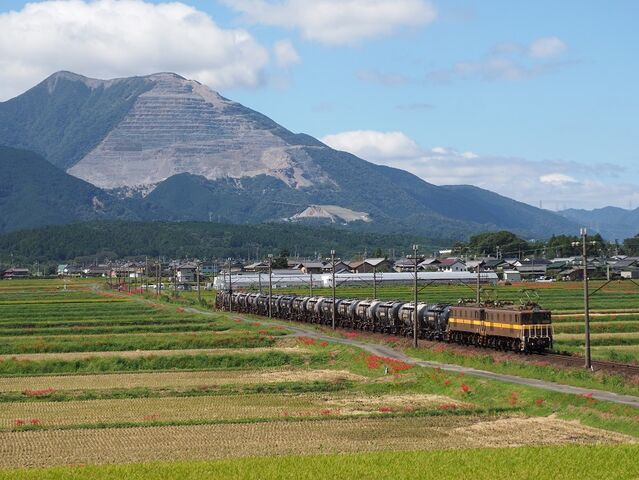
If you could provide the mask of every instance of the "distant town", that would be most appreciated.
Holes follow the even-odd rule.
[[[271,259],[270,269],[276,287],[309,284],[316,286],[327,286],[327,279],[333,272],[341,278],[339,283],[354,284],[375,280],[381,283],[392,282],[409,283],[414,276],[401,274],[414,273],[417,262],[417,272],[432,274],[429,279],[434,281],[473,280],[479,271],[482,275],[482,281],[503,282],[538,281],[563,281],[583,279],[583,256],[574,256],[550,258],[535,257],[509,258],[497,258],[490,256],[468,259],[451,255],[452,250],[442,250],[432,257],[418,257],[417,261],[409,257],[394,259],[384,257],[364,258],[352,260],[340,259],[333,264],[330,259],[304,259],[282,256]],[[228,286],[229,271],[232,284],[245,287],[257,285],[269,273],[269,260],[248,263],[245,259],[219,259],[214,261],[147,258],[141,261],[120,260],[89,265],[69,264],[59,264],[54,274],[46,274],[35,265],[28,268],[21,266],[0,266],[0,278],[6,280],[47,276],[115,279],[125,283],[146,278],[167,278],[181,289],[189,289],[199,278],[207,288]],[[639,279],[639,256],[614,255],[610,257],[593,257],[588,259],[587,269],[591,278],[612,279]]]

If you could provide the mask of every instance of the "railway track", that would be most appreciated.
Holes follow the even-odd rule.
[[[639,365],[627,364],[619,363],[610,361],[594,360],[591,363],[593,371],[606,371],[612,373],[616,373],[634,376],[639,376]],[[540,358],[549,359],[554,364],[558,364],[571,367],[583,368],[585,361],[583,357],[557,353],[541,353],[532,355],[532,358]]]

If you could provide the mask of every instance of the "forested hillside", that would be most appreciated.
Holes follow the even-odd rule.
[[[28,231],[15,232],[0,236],[0,263],[7,262],[10,255],[14,254],[14,259],[26,262],[64,261],[79,257],[120,258],[130,256],[152,256],[213,258],[240,257],[265,257],[269,253],[277,254],[282,250],[288,250],[292,255],[297,253],[302,256],[326,255],[334,248],[340,256],[348,257],[366,252],[371,256],[378,248],[387,253],[390,248],[398,254],[409,251],[413,243],[420,244],[424,252],[444,244],[444,241],[408,235],[389,235],[356,232],[330,227],[311,227],[289,224],[235,225],[201,222],[151,222],[97,221],[62,226],[46,227]]]

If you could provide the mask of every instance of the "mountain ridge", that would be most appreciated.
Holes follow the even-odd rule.
[[[616,239],[621,240],[632,237],[639,234],[639,208],[633,210],[610,206],[590,210],[580,209],[568,209],[557,212],[561,215],[588,228],[593,233],[599,233],[604,237],[612,240]]]
[[[213,213],[233,223],[255,223],[293,217],[312,205],[332,205],[368,215],[370,222],[353,222],[352,227],[370,231],[410,231],[417,234],[431,234],[439,229],[441,236],[461,238],[470,234],[491,229],[508,229],[525,236],[539,237],[574,231],[577,227],[572,221],[550,212],[471,186],[435,186],[406,171],[371,163],[349,153],[335,150],[309,135],[292,132],[262,114],[226,98],[198,82],[170,73],[109,80],[98,80],[67,72],[58,72],[18,97],[0,104],[0,144],[35,151],[61,169],[102,189],[130,195],[122,204],[140,219],[207,220]]]

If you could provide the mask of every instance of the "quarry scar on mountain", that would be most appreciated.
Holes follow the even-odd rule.
[[[145,78],[153,84],[152,88],[139,96],[132,108],[102,142],[67,171],[71,174],[104,189],[127,187],[147,189],[176,174],[189,173],[202,176],[210,180],[227,177],[235,178],[248,177],[264,174],[274,176],[293,188],[307,187],[328,180],[326,174],[314,164],[302,147],[289,144],[270,129],[265,127],[247,111],[237,112],[242,107],[195,81],[185,79],[173,74],[156,74]],[[95,80],[89,80],[88,86],[96,88]]]
[[[311,205],[303,211],[294,215],[289,219],[293,220],[317,218],[327,219],[334,223],[339,219],[340,219],[346,222],[358,221],[370,222],[371,220],[368,213],[355,211],[334,205]]]

